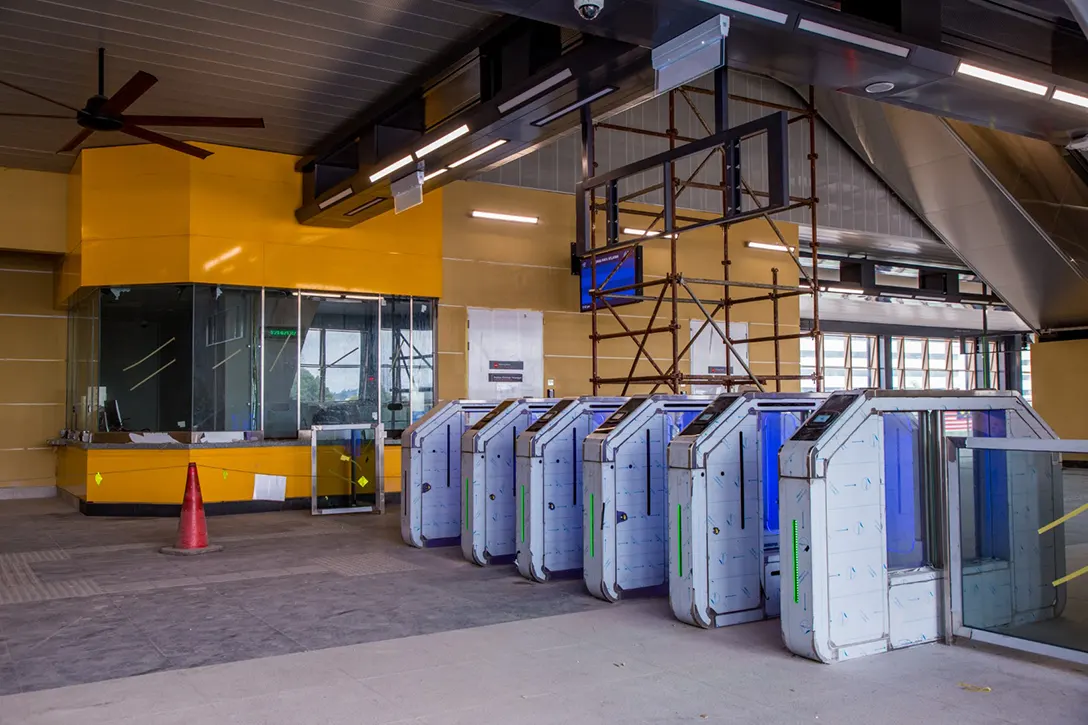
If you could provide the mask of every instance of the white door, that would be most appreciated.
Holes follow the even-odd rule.
[[[544,397],[543,366],[543,313],[538,311],[468,308],[468,397],[473,399],[496,400],[518,397]]]

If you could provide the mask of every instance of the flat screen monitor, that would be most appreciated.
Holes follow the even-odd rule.
[[[597,255],[596,283],[599,289],[607,290],[641,283],[643,279],[642,247],[636,247]],[[593,288],[592,258],[588,257],[581,260],[580,282],[581,288],[581,311],[586,312],[592,310],[592,298],[589,291]],[[606,299],[611,306],[636,303],[640,301],[637,297],[642,294],[641,289],[628,289],[613,295],[607,295]],[[598,310],[605,306],[598,302]]]

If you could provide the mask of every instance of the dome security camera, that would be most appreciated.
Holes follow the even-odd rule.
[[[590,21],[595,20],[600,14],[603,9],[604,4],[604,0],[574,0],[574,7],[582,19]]]

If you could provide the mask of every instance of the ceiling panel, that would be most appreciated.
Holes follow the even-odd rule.
[[[96,49],[106,47],[106,93],[113,92],[139,69],[154,74],[160,82],[128,110],[142,115],[161,114],[263,116],[268,128],[253,130],[226,129],[170,130],[174,137],[255,148],[301,155],[348,118],[358,114],[491,23],[497,16],[446,0],[309,0],[305,3],[276,0],[104,0],[92,4],[78,1],[6,0],[0,10],[0,77],[78,108],[97,90]],[[0,165],[66,172],[75,155],[56,156],[53,152],[77,132],[75,121],[0,118]],[[58,107],[0,86],[0,112],[55,113]],[[97,133],[88,145],[114,145],[128,142],[122,135]]]

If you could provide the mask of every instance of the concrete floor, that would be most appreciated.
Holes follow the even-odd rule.
[[[304,512],[211,518],[211,537],[227,551],[193,559],[163,558],[155,549],[172,538],[176,522],[168,519],[86,519],[53,500],[0,503],[0,725],[47,723],[475,723],[711,722],[950,723],[1088,722],[1087,673],[965,647],[926,646],[828,667],[792,657],[783,650],[777,621],[707,632],[676,623],[662,599],[608,606],[583,593],[581,582],[527,583],[508,567],[481,569],[463,562],[457,549],[418,551],[400,543],[397,515],[313,517]]]

